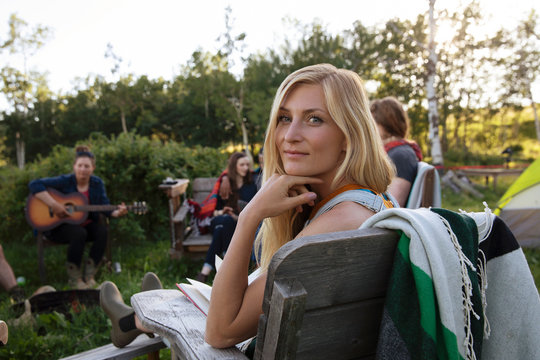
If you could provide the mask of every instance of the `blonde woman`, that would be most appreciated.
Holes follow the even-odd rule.
[[[247,280],[249,259],[257,225],[264,221],[255,246],[261,250],[260,266],[266,270],[274,253],[287,242],[300,236],[355,229],[376,212],[394,205],[385,192],[394,174],[380,141],[361,79],[356,73],[325,64],[300,69],[287,77],[278,89],[271,112],[264,147],[263,186],[241,213],[228,252],[214,281],[206,331],[206,341],[214,347],[229,347],[256,334],[258,319],[261,313],[266,277],[265,272],[248,286]]]
[[[248,286],[248,268],[256,231],[262,220],[263,224],[256,241],[261,254],[259,263],[263,270],[267,268],[273,255],[282,245],[295,238],[303,236],[358,228],[365,220],[377,212],[394,205],[392,200],[385,192],[393,176],[393,169],[384,151],[369,109],[369,102],[358,74],[326,64],[304,67],[288,76],[277,91],[270,116],[264,147],[263,186],[239,215],[236,229],[221,267],[214,280],[205,336],[206,343],[219,348],[230,347],[255,335],[262,306],[266,276],[265,272]],[[133,324],[140,331],[146,331],[135,315]],[[116,294],[118,290],[107,285],[100,290]],[[134,315],[125,310],[126,317]]]

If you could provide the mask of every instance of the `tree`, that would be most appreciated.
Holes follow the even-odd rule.
[[[435,0],[429,0],[429,42],[428,44],[429,54],[427,66],[427,71],[426,92],[428,103],[429,135],[431,143],[431,149],[432,161],[434,165],[443,165],[443,158],[439,135],[439,118],[437,104],[437,99],[435,89],[435,80],[437,61],[437,55],[435,45],[435,40],[436,24],[434,16],[434,8]]]
[[[225,41],[218,55],[224,59],[227,65],[227,70],[230,72],[235,63],[234,56],[238,53],[241,59],[241,54],[245,46],[243,42],[246,36],[244,32],[236,36],[232,34],[234,21],[232,17],[232,10],[230,6],[227,6],[225,10],[225,33],[221,35],[218,39],[224,39]],[[242,81],[237,81],[238,89],[236,90],[234,95],[227,98],[228,102],[233,106],[234,110],[236,127],[240,127],[242,134],[242,142],[245,150],[249,158],[253,161],[253,159],[248,146],[249,143],[246,125],[247,120],[243,113],[244,109],[244,90]]]
[[[39,25],[30,30],[28,23],[12,14],[9,20],[9,32],[7,38],[0,47],[2,51],[8,50],[11,55],[22,55],[23,67],[22,71],[14,67],[7,65],[0,70],[2,83],[1,91],[4,93],[14,112],[20,113],[23,115],[13,117],[22,122],[28,122],[30,106],[37,96],[37,87],[43,87],[43,75],[35,71],[29,71],[27,67],[27,62],[30,57],[34,55],[37,50],[42,47],[49,35],[49,28]],[[24,125],[12,134],[15,141],[17,163],[20,169],[24,167],[25,159],[25,139],[26,135],[23,131]]]
[[[464,7],[451,12],[445,10],[439,13],[438,20],[439,28],[445,29],[443,39],[440,35],[437,43],[439,51],[437,72],[438,80],[436,89],[440,105],[441,113],[440,123],[442,132],[442,146],[445,151],[451,146],[455,148],[468,149],[474,139],[467,134],[469,124],[475,121],[475,115],[479,110],[490,105],[489,92],[480,90],[489,88],[489,81],[492,77],[489,69],[485,42],[475,37],[474,27],[480,24],[482,18],[479,4],[475,0]],[[448,144],[448,133],[447,120],[453,117],[454,121],[453,144]]]
[[[491,40],[494,47],[498,48],[498,53],[494,63],[503,68],[503,78],[505,91],[502,95],[506,102],[520,103],[523,99],[527,99],[531,104],[533,112],[536,134],[537,139],[540,141],[540,123],[531,90],[532,84],[540,74],[540,29],[538,29],[539,19],[538,14],[532,9],[527,18],[521,21],[516,28],[511,30],[501,29]]]
[[[120,72],[122,58],[114,53],[112,44],[108,43],[106,52],[104,57],[113,59],[113,66],[111,69],[112,76],[118,75],[120,79],[115,83],[109,84],[108,90],[112,91],[112,95],[109,100],[117,107],[120,113],[120,118],[123,132],[127,134],[128,132],[126,120],[126,113],[134,109],[138,105],[129,97],[129,88],[132,83],[133,76],[129,75],[125,77],[121,77]]]

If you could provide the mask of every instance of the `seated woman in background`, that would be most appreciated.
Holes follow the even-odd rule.
[[[386,98],[374,100],[371,104],[370,109],[376,123],[385,149],[388,155],[393,162],[397,171],[397,175],[393,180],[388,189],[389,193],[395,197],[401,207],[405,207],[407,202],[412,185],[416,177],[418,166],[418,162],[422,160],[422,155],[420,147],[413,141],[406,140],[409,130],[409,118],[402,105],[398,100],[393,97],[384,97]]]
[[[230,193],[225,199],[218,195],[217,203],[214,212],[214,217],[211,222],[210,229],[212,233],[212,242],[208,250],[202,270],[197,276],[197,280],[205,283],[211,271],[215,269],[215,255],[222,257],[227,250],[236,226],[238,215],[245,206],[253,197],[257,191],[257,187],[252,178],[251,166],[249,158],[246,153],[238,152],[234,152],[228,160],[227,177],[230,188]]]
[[[262,306],[267,275],[266,271],[272,257],[280,247],[293,239],[309,235],[357,229],[368,218],[377,212],[394,206],[386,191],[393,177],[393,168],[384,151],[369,109],[369,103],[361,79],[357,73],[327,64],[321,64],[302,68],[289,75],[281,84],[275,97],[270,116],[264,146],[263,186],[240,213],[232,240],[214,281],[206,326],[205,339],[208,344],[220,348],[230,347],[256,335],[259,317],[263,313]],[[121,294],[113,283],[105,282],[101,287],[100,302],[113,324],[113,338],[122,339],[122,347],[143,331],[148,332],[132,309],[122,302]],[[262,221],[263,223],[256,240],[258,259],[262,274],[248,285],[248,270],[256,231]]]
[[[69,279],[69,286],[73,288],[84,289],[97,286],[94,276],[105,252],[107,240],[107,227],[99,221],[99,212],[90,212],[86,221],[80,224],[63,223],[49,231],[44,232],[51,241],[68,244],[66,267]],[[78,146],[75,151],[75,160],[73,164],[73,173],[52,177],[33,180],[29,184],[30,192],[37,198],[45,203],[58,218],[65,218],[70,216],[64,205],[58,202],[46,189],[51,188],[67,195],[78,191],[87,197],[89,205],[110,205],[102,179],[93,174],[96,166],[95,157],[87,146]],[[111,212],[105,212],[107,216],[118,217],[127,214],[127,207],[123,203]],[[92,245],[82,273],[81,268],[86,241],[91,241]]]

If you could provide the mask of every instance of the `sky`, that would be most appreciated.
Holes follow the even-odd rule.
[[[359,20],[365,25],[381,24],[392,18],[411,19],[428,9],[428,0],[336,0],[328,1],[306,0],[152,0],[0,0],[0,42],[7,37],[9,15],[14,13],[33,27],[38,24],[46,26],[52,30],[52,34],[44,46],[27,61],[28,68],[47,73],[49,88],[56,93],[68,93],[76,88],[77,78],[84,78],[91,74],[98,74],[112,81],[111,69],[114,61],[105,57],[107,44],[111,44],[116,55],[122,58],[121,74],[147,75],[151,79],[162,77],[168,81],[180,73],[180,67],[186,64],[193,52],[199,48],[213,52],[219,48],[217,38],[225,32],[225,7],[229,5],[232,9],[233,33],[247,33],[245,55],[270,48],[277,48],[290,29],[281,20],[286,17],[297,19],[306,25],[317,19],[333,34],[341,33],[346,29],[350,29],[355,21]],[[486,21],[485,32],[493,31],[502,25],[510,27],[525,17],[529,10],[533,8],[540,12],[540,0],[480,0]],[[454,9],[460,0],[436,0],[435,9]],[[7,56],[4,51],[0,56],[0,68],[9,63],[20,68],[21,62],[13,56]]]

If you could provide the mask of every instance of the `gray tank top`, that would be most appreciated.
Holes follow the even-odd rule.
[[[319,216],[328,211],[338,204],[345,201],[351,201],[359,204],[376,213],[387,208],[381,196],[375,194],[368,190],[359,189],[357,190],[348,190],[337,195],[322,206],[317,212],[314,217],[305,223],[304,227],[314,220]],[[400,206],[394,197],[388,193],[383,194],[391,201],[396,209]]]

